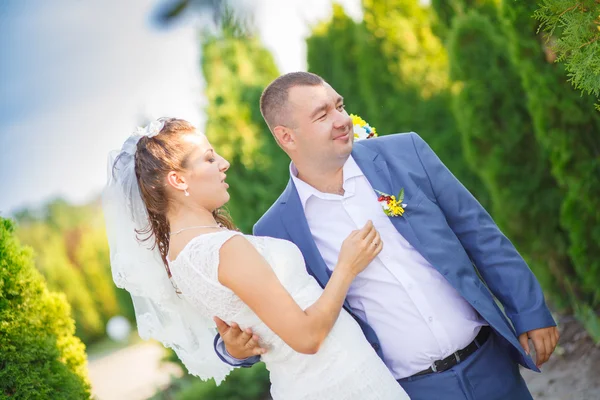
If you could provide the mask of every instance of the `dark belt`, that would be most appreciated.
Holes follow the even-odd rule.
[[[413,377],[433,373],[437,373],[446,371],[463,361],[472,354],[486,342],[491,332],[491,328],[488,326],[483,326],[474,340],[464,348],[455,352],[453,354],[442,360],[435,361],[429,369],[414,374]]]

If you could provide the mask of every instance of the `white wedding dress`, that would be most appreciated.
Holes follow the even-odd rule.
[[[360,400],[388,400],[409,399],[407,395],[366,340],[358,324],[344,309],[317,354],[311,355],[302,354],[294,351],[259,319],[232,291],[218,282],[219,249],[232,236],[242,234],[231,230],[200,235],[191,240],[170,265],[173,281],[182,293],[182,297],[204,316],[211,318],[215,315],[228,323],[237,322],[241,328],[249,327],[261,338],[261,344],[268,352],[260,357],[270,372],[271,394],[274,400],[327,400],[355,399]],[[282,284],[301,307],[305,310],[318,299],[323,289],[306,271],[303,257],[299,249],[291,242],[279,239],[243,235],[268,262]]]

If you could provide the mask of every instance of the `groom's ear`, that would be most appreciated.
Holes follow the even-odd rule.
[[[276,140],[282,149],[287,150],[292,150],[295,146],[295,136],[293,130],[281,125],[277,125],[273,130],[273,134]]]

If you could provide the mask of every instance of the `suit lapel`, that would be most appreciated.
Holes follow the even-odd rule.
[[[298,193],[291,179],[285,191],[286,196],[282,196],[282,205],[283,209],[281,215],[282,221],[291,239],[300,249],[305,258],[306,263],[309,271],[315,277],[322,287],[325,287],[329,279],[329,275],[327,267],[312,237]]]
[[[373,188],[374,189],[387,194],[397,194],[401,188],[406,186],[391,177],[388,166],[385,160],[376,152],[363,145],[355,145],[352,155],[358,165]],[[388,217],[398,232],[424,257],[430,261],[426,249],[417,238],[413,229],[410,224],[410,220],[407,213],[400,217]],[[406,193],[409,199],[406,202],[410,202],[411,193]]]

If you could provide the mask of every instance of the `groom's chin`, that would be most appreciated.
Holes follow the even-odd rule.
[[[334,142],[335,146],[338,150],[339,152],[344,154],[348,154],[352,151],[353,143],[353,136],[349,135],[348,136],[348,137],[344,139],[335,139]]]

